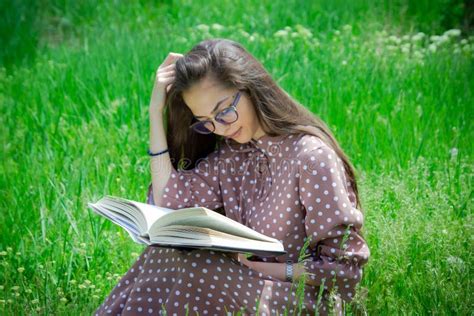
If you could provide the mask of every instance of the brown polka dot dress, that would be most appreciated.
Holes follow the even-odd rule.
[[[356,208],[356,197],[346,177],[342,162],[333,149],[313,135],[302,133],[276,136],[265,135],[242,145],[228,138],[213,152],[199,162],[193,170],[173,170],[164,191],[162,206],[174,209],[196,206],[204,206],[210,209],[224,207],[226,216],[264,234],[282,241],[288,253],[277,257],[251,256],[249,260],[283,264],[287,259],[304,262],[308,280],[303,292],[297,290],[297,282],[288,282],[248,267],[227,253],[204,249],[175,248],[148,246],[96,311],[94,315],[236,315],[239,311],[244,315],[275,315],[287,312],[305,315],[328,314],[332,306],[338,315],[343,313],[343,301],[351,301],[355,294],[355,288],[362,278],[362,266],[367,263],[370,254],[367,244],[360,233],[364,218],[362,212]],[[147,203],[154,204],[150,183]],[[309,247],[300,252],[309,238]]]

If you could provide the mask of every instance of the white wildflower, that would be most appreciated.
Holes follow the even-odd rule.
[[[250,38],[250,34],[247,32],[243,30],[240,30],[241,35],[243,35],[243,36],[248,38],[249,36]]]
[[[456,266],[460,268],[463,268],[464,266],[464,262],[461,258],[453,256],[449,256],[446,260],[450,265]]]
[[[414,58],[421,59],[422,59],[424,55],[423,54],[422,52],[417,50],[416,52],[415,50],[413,54]]]
[[[452,159],[456,158],[458,154],[458,149],[455,147],[454,147],[450,149],[450,154]]]
[[[388,44],[387,48],[389,51],[393,51],[398,50],[398,47],[397,46],[389,45]]]
[[[406,44],[401,45],[401,49],[402,53],[409,53],[410,51],[410,44],[406,43]]]
[[[420,32],[416,33],[416,34],[412,36],[412,40],[413,42],[417,42],[421,40],[425,37],[425,34],[423,32]]]
[[[204,24],[200,24],[196,26],[197,29],[204,32],[208,32],[209,30],[209,26]]]
[[[391,42],[396,44],[397,45],[401,43],[401,39],[398,37],[394,35],[391,36],[387,39]]]
[[[345,60],[343,60],[342,63],[343,66],[346,66],[347,65],[347,61]]]
[[[342,30],[345,32],[351,32],[352,30],[352,26],[348,24],[342,26]]]
[[[428,47],[429,51],[434,52],[436,52],[437,49],[437,45],[435,44],[430,44]]]
[[[275,38],[276,37],[286,37],[288,36],[288,32],[285,30],[280,30],[274,33]]]
[[[113,163],[112,163],[108,165],[108,171],[109,173],[114,171],[114,170],[116,167],[117,166]]]
[[[213,23],[211,26],[212,29],[218,31],[224,30],[224,26],[221,25],[217,23]]]
[[[445,31],[443,35],[451,37],[456,37],[461,35],[461,30],[457,29],[451,29],[449,30]]]
[[[440,36],[438,41],[438,45],[448,42],[449,42],[450,38],[448,36],[444,35],[443,35],[441,36]]]
[[[309,38],[313,36],[312,32],[310,30],[299,24],[298,24],[295,26],[298,33],[303,37]]]

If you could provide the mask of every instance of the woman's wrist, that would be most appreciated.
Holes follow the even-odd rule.
[[[164,112],[162,108],[154,106],[150,106],[149,109],[149,115],[151,120],[157,118],[162,119],[163,115],[163,111]]]

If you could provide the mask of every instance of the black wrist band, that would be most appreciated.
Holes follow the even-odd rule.
[[[168,152],[169,149],[166,149],[161,151],[157,153],[153,153],[149,150],[151,149],[148,149],[147,152],[149,156],[157,156],[165,153]]]

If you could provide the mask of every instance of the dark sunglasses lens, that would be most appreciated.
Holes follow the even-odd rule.
[[[199,133],[204,134],[208,134],[212,132],[213,132],[213,126],[212,122],[200,122],[193,125],[193,130]]]
[[[228,108],[219,113],[216,117],[216,121],[220,122],[221,123],[232,123],[236,121],[238,117],[237,116],[237,112],[233,109],[235,108]]]

